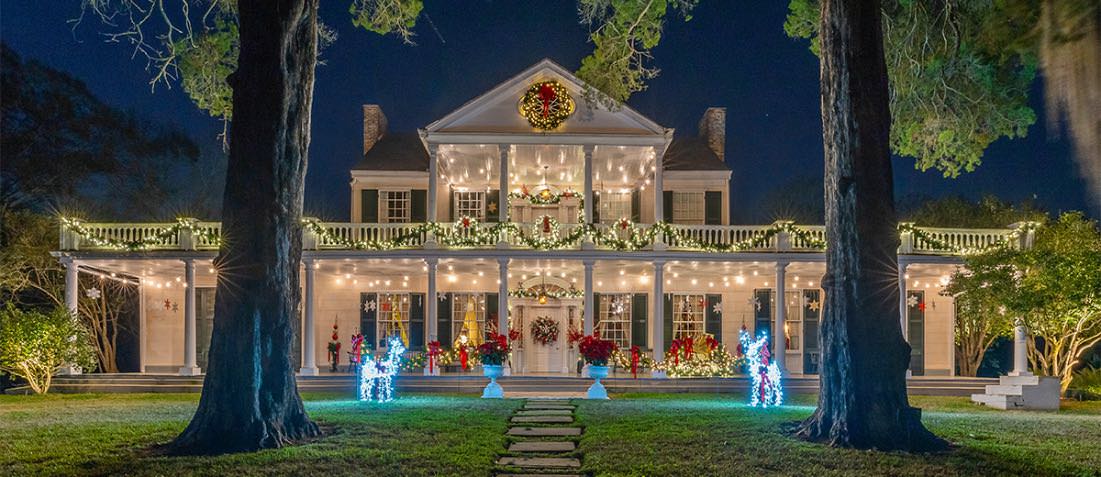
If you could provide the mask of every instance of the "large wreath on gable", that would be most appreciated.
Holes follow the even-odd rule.
[[[559,334],[559,326],[557,322],[548,317],[538,317],[531,323],[531,333],[534,340],[543,345],[548,345],[557,341]]]

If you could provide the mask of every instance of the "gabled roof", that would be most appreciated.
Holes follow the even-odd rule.
[[[683,137],[675,136],[663,157],[663,169],[675,171],[701,171],[714,170],[731,171],[730,167],[718,157],[708,144],[706,138],[695,136]]]
[[[388,132],[381,137],[351,170],[394,171],[428,171],[429,157],[417,133],[396,133]]]
[[[444,117],[428,125],[424,130],[427,135],[442,134],[515,134],[649,136],[663,137],[667,130],[624,104],[612,112],[598,105],[589,104],[583,96],[586,84],[569,71],[549,59],[544,59],[470,101]],[[577,106],[573,115],[554,131],[540,131],[531,127],[518,111],[518,102],[525,92],[533,83],[550,79],[557,80],[569,91]]]

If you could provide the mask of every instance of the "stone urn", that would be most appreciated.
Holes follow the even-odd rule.
[[[606,389],[601,382],[601,379],[606,378],[609,372],[609,366],[602,366],[590,365],[588,368],[588,375],[594,379],[594,383],[588,389],[586,399],[601,399],[605,400],[609,399]]]
[[[503,365],[483,365],[484,375],[490,380],[483,391],[482,398],[500,399],[504,397],[502,388],[495,380],[503,375]]]

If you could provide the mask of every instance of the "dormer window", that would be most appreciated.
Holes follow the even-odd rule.
[[[380,216],[384,218],[384,222],[391,223],[406,223],[410,222],[411,203],[409,190],[404,190],[400,191],[380,191]]]
[[[672,194],[672,209],[674,222],[679,224],[696,225],[703,225],[705,222],[705,192],[696,192],[674,191]]]

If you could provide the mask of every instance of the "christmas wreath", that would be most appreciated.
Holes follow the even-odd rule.
[[[519,105],[519,113],[526,118],[531,126],[543,130],[551,130],[556,128],[574,112],[575,104],[566,88],[556,81],[550,80],[536,83],[529,88],[521,99]]]
[[[531,323],[531,332],[533,339],[543,345],[548,345],[557,341],[559,333],[559,327],[557,322],[547,317],[539,317]]]

